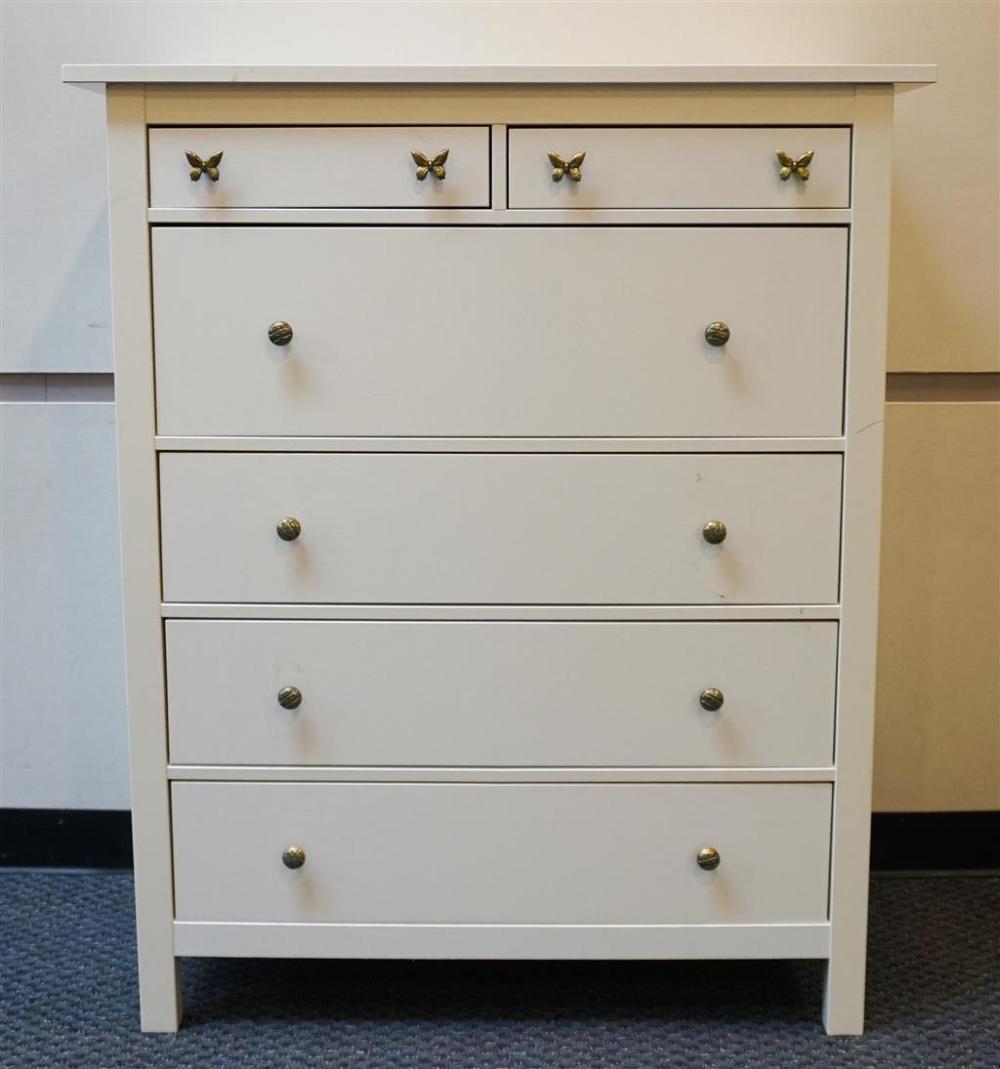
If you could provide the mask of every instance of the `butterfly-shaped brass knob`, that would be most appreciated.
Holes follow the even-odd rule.
[[[581,167],[586,155],[586,151],[576,153],[567,161],[554,151],[548,151],[548,158],[553,167],[552,180],[556,182],[561,181],[564,176],[568,175],[572,181],[580,182],[582,178]]]
[[[217,182],[220,176],[219,165],[223,156],[223,152],[219,151],[203,161],[199,155],[187,149],[185,153],[188,162],[191,166],[190,177],[191,181],[198,181],[202,174],[206,174],[212,182]]]
[[[410,153],[416,166],[416,178],[421,181],[425,180],[428,174],[432,174],[439,180],[443,181],[447,174],[444,166],[449,154],[449,149],[444,149],[430,159],[424,154],[416,149]]]
[[[777,149],[776,154],[777,158],[781,165],[779,174],[782,181],[787,181],[793,174],[803,181],[808,181],[810,174],[810,165],[816,151],[811,149],[804,153],[796,160],[782,149]]]

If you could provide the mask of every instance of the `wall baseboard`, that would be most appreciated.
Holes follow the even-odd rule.
[[[0,808],[0,867],[30,867],[128,869],[133,865],[131,811]]]
[[[125,811],[61,810],[1,808],[0,813],[0,867],[29,867],[127,869],[132,867],[131,814]],[[1000,811],[977,811],[971,812],[875,813],[872,818],[871,867],[873,871],[938,870],[1000,870]]]
[[[926,870],[1000,870],[1000,811],[966,811],[956,812],[873,813],[870,863],[872,871]]]

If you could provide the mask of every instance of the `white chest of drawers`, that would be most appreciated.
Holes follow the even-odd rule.
[[[65,80],[107,82],[119,441],[142,1024],[149,1031],[178,1027],[177,959],[186,955],[585,958],[816,958],[828,961],[824,1022],[831,1033],[859,1032],[863,1024],[867,863],[893,82],[931,80],[930,68],[342,69],[64,68]]]

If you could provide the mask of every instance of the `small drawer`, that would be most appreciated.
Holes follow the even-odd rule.
[[[844,227],[178,227],[153,228],[157,428],[162,435],[415,436],[822,436],[842,433],[848,230]],[[269,326],[288,323],[290,332],[272,344]],[[725,324],[722,336],[706,334],[714,323]]]
[[[569,127],[561,128],[512,128],[509,132],[509,207],[514,208],[629,208],[841,208],[849,206],[851,135],[849,127],[729,127],[591,128]],[[808,152],[814,153],[805,179],[802,163],[784,178],[779,149],[797,163]],[[586,153],[579,168],[570,167],[578,153]]]
[[[820,923],[826,920],[831,784],[353,784],[174,782],[172,796],[176,920],[182,921],[322,922],[331,923],[692,924]]]
[[[832,763],[837,625],[831,622],[735,623],[239,621],[171,620],[166,625],[170,754],[174,763],[252,765],[698,766],[816,767]]]
[[[150,202],[153,208],[263,208],[275,207],[412,208],[488,207],[490,200],[489,127],[202,127],[196,128],[153,128],[149,130]],[[417,152],[432,166],[425,167],[414,159]],[[440,165],[434,162],[447,150],[447,157]],[[217,167],[210,166],[221,152]],[[195,154],[193,164],[188,158],[189,151]]]
[[[162,453],[160,469],[163,588],[165,600],[181,602],[587,604],[812,604],[836,602],[838,588],[841,470],[840,455],[430,454],[238,454]]]

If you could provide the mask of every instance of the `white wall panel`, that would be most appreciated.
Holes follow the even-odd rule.
[[[13,807],[123,809],[129,806],[121,626],[117,494],[114,463],[114,404],[103,403],[11,403],[0,405],[0,477],[4,503],[0,516],[0,713],[0,805]]]

